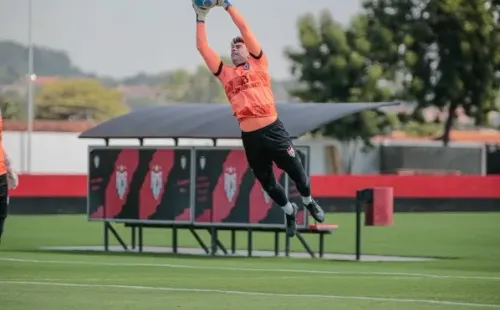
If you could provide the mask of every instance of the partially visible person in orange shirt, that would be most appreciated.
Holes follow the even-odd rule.
[[[8,211],[9,193],[9,189],[14,189],[18,184],[18,177],[12,166],[11,162],[4,148],[3,143],[3,118],[0,110],[0,242],[1,242],[5,221],[7,217]]]
[[[298,210],[297,205],[289,202],[284,189],[275,179],[272,167],[273,161],[281,169],[285,171],[295,183],[305,206],[316,221],[324,222],[324,213],[322,209],[311,196],[309,177],[306,174],[299,156],[296,152],[291,139],[283,124],[279,119],[271,86],[271,80],[268,70],[268,60],[252,31],[239,11],[226,0],[218,0],[216,4],[227,11],[240,32],[241,36],[234,38],[231,43],[231,58],[234,66],[224,65],[220,56],[208,45],[205,27],[205,19],[209,9],[203,9],[197,6],[193,1],[193,7],[197,16],[196,31],[196,45],[208,68],[221,82],[228,98],[234,115],[237,119],[242,133],[242,140],[249,165],[259,182],[275,203],[282,207],[286,215],[287,235],[293,237],[296,232],[296,217]]]

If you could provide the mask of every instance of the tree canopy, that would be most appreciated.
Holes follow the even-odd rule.
[[[344,102],[361,102],[386,101],[394,98],[394,94],[385,82],[385,69],[378,63],[372,61],[372,49],[367,37],[368,27],[368,20],[364,15],[357,16],[347,28],[343,28],[340,24],[333,20],[332,15],[327,11],[322,11],[317,18],[311,14],[306,14],[300,17],[297,24],[300,45],[300,49],[288,49],[285,54],[292,64],[292,72],[299,80],[299,86],[291,91],[293,95],[305,102],[323,102],[327,103]],[[345,117],[329,124],[320,130],[325,134],[333,136],[341,140],[348,140],[360,137],[367,143],[372,136],[383,132],[398,121],[379,111],[366,111],[359,114]]]
[[[168,102],[201,102],[205,103],[228,102],[222,87],[217,79],[204,65],[199,65],[194,73],[190,73],[189,71],[182,69],[177,70],[171,73],[167,82],[163,86],[167,103]]]
[[[128,107],[123,101],[121,93],[116,90],[105,88],[99,81],[90,79],[64,79],[47,84],[37,95],[36,100],[36,113],[38,118],[43,119],[92,119],[98,121],[102,121],[122,114],[128,112]]]
[[[336,22],[328,11],[322,11],[317,18],[310,13],[300,17],[297,24],[299,43],[299,48],[286,50],[286,56],[290,60],[292,72],[301,83],[292,93],[303,101],[330,102],[380,101],[397,99],[416,103],[416,109],[407,121],[423,122],[422,109],[432,106],[448,112],[449,116],[443,127],[442,139],[446,144],[449,139],[449,130],[453,127],[456,111],[460,108],[480,126],[488,125],[488,114],[498,108],[495,103],[500,87],[500,1],[470,0],[364,0],[363,11],[352,19],[351,23],[345,27]],[[325,127],[322,132],[344,140],[360,137],[367,142],[370,137],[399,124],[396,120],[379,112],[365,112],[355,116],[350,116]]]
[[[396,0],[366,0],[364,6],[372,31],[386,34],[383,36],[371,35],[375,54],[374,60],[382,63],[395,76],[399,74],[402,78],[405,99],[417,101],[419,110],[431,105],[448,111],[449,116],[445,124],[443,138],[446,144],[449,140],[449,130],[451,129],[457,108],[462,107],[467,115],[473,118],[478,126],[486,125],[488,112],[496,109],[495,101],[500,85],[500,45],[499,2],[480,0],[416,0],[412,1]]]

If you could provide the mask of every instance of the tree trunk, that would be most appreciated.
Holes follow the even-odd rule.
[[[444,125],[444,132],[442,137],[443,145],[447,147],[450,141],[450,133],[453,123],[454,118],[455,120],[455,113],[458,106],[458,104],[454,102],[452,102],[449,107],[448,112],[448,117]]]

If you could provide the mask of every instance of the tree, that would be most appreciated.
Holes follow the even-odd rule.
[[[88,79],[64,79],[46,85],[36,97],[37,117],[43,119],[72,119],[76,118],[83,119],[92,119],[98,121],[102,121],[110,118],[115,117],[128,111],[129,109],[124,103],[121,93],[115,90],[106,88],[101,85],[99,81]]]
[[[375,60],[383,63],[394,72],[404,76],[403,85],[407,98],[417,100],[420,109],[432,105],[448,110],[449,117],[446,121],[442,138],[445,145],[449,142],[449,132],[452,127],[456,109],[462,106],[467,114],[475,119],[477,125],[485,125],[488,113],[494,109],[494,99],[500,86],[500,32],[498,16],[500,12],[498,2],[479,0],[415,0],[411,1],[401,0],[367,0],[364,4],[372,29],[385,29],[390,35],[389,40],[378,45],[376,36],[371,36],[372,47],[377,50]]]
[[[217,79],[204,65],[200,65],[194,73],[191,73],[183,69],[176,70],[170,74],[168,81],[164,88],[166,92],[167,101],[172,102],[210,103],[225,102],[227,101],[224,90]]]
[[[328,11],[321,11],[318,21],[311,13],[301,16],[298,21],[298,29],[300,45],[300,49],[288,49],[285,53],[287,57],[292,63],[292,74],[298,77],[300,84],[298,88],[291,90],[291,94],[306,102],[316,102],[333,104],[337,102],[369,102],[390,100],[393,95],[388,87],[384,87],[385,70],[381,65],[371,60],[371,43],[367,40],[368,20],[365,16],[360,15],[354,18],[350,26],[346,29],[334,20]],[[397,119],[388,117],[381,111],[366,111],[355,115],[348,116],[329,124],[320,130],[323,134],[333,136],[341,140],[349,140],[360,137],[366,144],[370,144],[370,138],[381,133]]]
[[[432,86],[435,73],[434,67],[437,55],[433,51],[433,32],[425,17],[428,13],[418,9],[419,0],[413,1],[400,0],[374,1],[364,1],[365,13],[369,25],[367,36],[372,49],[372,60],[381,64],[386,71],[387,78],[392,81],[399,90],[398,98],[409,100],[416,100],[419,105],[412,118],[418,119],[421,109],[431,105],[433,97]]]
[[[7,92],[3,93],[0,93],[0,110],[2,114],[2,119],[18,119],[22,118],[24,110],[23,107],[23,102],[17,93],[13,92]]]
[[[169,102],[184,102],[184,99],[191,85],[190,84],[191,75],[187,70],[183,69],[179,69],[172,72],[171,73],[168,79],[168,82],[164,85],[163,89],[165,90],[166,94],[166,100]]]

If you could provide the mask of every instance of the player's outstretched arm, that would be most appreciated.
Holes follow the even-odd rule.
[[[197,48],[204,60],[208,68],[214,75],[218,76],[222,72],[223,64],[221,58],[209,45],[207,40],[205,24],[205,18],[208,11],[193,5],[196,13],[196,44]]]
[[[250,27],[244,18],[238,10],[227,0],[218,0],[218,5],[223,7],[230,15],[234,23],[238,28],[250,54],[256,59],[260,59],[263,55],[261,47]]]

